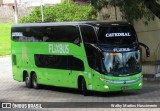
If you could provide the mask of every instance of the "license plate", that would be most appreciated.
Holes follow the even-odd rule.
[[[128,86],[122,86],[121,89],[123,90],[127,90],[128,88]]]

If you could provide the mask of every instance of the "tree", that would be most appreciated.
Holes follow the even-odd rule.
[[[160,20],[160,4],[158,3],[160,0],[90,0],[91,4],[98,10],[96,11],[100,11],[103,7],[108,7],[110,4],[110,6],[119,7],[119,8],[123,15],[122,17],[126,19],[131,22],[134,20],[138,20],[144,18],[148,19],[146,20],[148,21],[153,20],[156,15]]]
[[[144,0],[144,3],[149,10],[156,16],[160,19],[160,4],[159,4],[156,2],[160,0],[155,1],[157,0]]]
[[[44,8],[44,22],[53,22],[70,21],[89,20],[95,20],[97,17],[96,11],[95,11],[94,7],[90,6],[82,6],[77,4],[69,3],[61,3],[63,4],[59,4],[54,7],[48,6]],[[37,7],[29,16],[21,18],[20,22],[22,23],[31,22],[29,23],[34,22],[41,22],[41,16],[40,7]]]
[[[0,4],[4,3],[3,2],[3,0],[0,0]]]

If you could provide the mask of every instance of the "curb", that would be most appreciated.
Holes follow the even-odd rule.
[[[160,82],[160,78],[143,78],[144,81],[151,81],[156,82]]]

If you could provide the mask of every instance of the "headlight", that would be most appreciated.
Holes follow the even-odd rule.
[[[105,85],[104,87],[105,89],[109,89],[109,86]]]
[[[102,81],[106,80],[103,78],[102,78],[98,78]]]
[[[142,83],[139,83],[140,88],[142,85]]]
[[[112,80],[108,80],[100,77],[99,79],[102,81],[107,82],[112,82]]]

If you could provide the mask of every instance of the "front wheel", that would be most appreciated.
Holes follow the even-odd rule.
[[[88,92],[86,85],[85,79],[83,77],[82,82],[82,83],[81,87],[82,85],[81,89],[84,96],[88,96],[89,95]]]
[[[33,88],[37,89],[41,87],[40,86],[37,82],[37,78],[36,74],[33,74],[32,76],[32,80]]]

